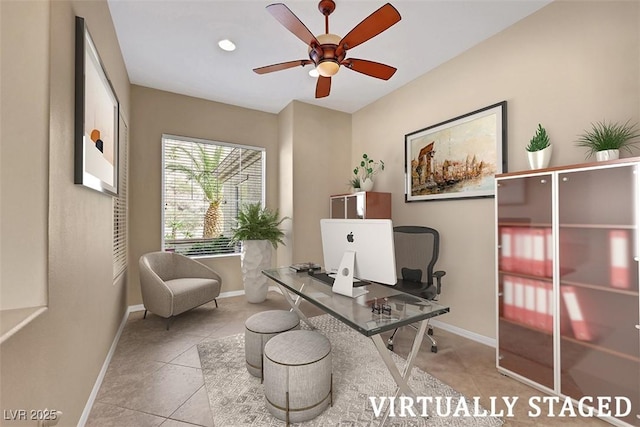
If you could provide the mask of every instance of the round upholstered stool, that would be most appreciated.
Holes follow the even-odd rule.
[[[328,339],[318,332],[305,330],[297,330],[280,334],[273,338],[265,345],[263,362],[264,384],[264,390],[268,411],[278,419],[285,420],[287,424],[300,422],[312,419],[324,411],[332,402],[332,374],[331,345]]]
[[[300,322],[298,316],[294,312],[281,310],[270,310],[255,314],[248,318],[245,323],[245,354],[247,370],[254,376],[262,378],[263,356],[263,350],[266,343],[273,337],[280,333],[299,328]]]

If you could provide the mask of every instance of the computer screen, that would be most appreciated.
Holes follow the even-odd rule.
[[[327,272],[337,273],[344,256],[348,252],[354,253],[354,267],[353,276],[359,279],[391,285],[395,285],[397,281],[396,273],[393,227],[391,219],[321,219],[321,232],[324,262],[324,266]]]

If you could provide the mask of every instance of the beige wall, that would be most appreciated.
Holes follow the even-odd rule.
[[[130,276],[128,300],[130,305],[142,304],[137,264],[140,256],[145,253],[161,249],[161,139],[163,133],[209,140],[257,146],[266,148],[267,172],[266,203],[271,208],[278,208],[278,115],[233,106],[133,85],[132,90],[132,125],[130,129],[130,233]],[[243,289],[240,267],[240,257],[235,255],[214,257],[199,260],[219,271],[223,279],[222,293]]]
[[[15,22],[30,30],[20,38],[10,40],[19,47],[21,57],[42,56],[44,74],[22,68],[22,61],[12,61],[10,53],[2,49],[2,72],[22,76],[11,81],[17,93],[27,94],[38,93],[28,114],[13,116],[3,108],[2,113],[3,125],[9,118],[21,133],[15,135],[15,140],[3,138],[3,158],[5,145],[24,145],[27,154],[31,147],[45,154],[49,167],[42,166],[38,155],[36,168],[18,156],[8,159],[33,175],[33,179],[20,184],[20,191],[37,196],[31,211],[27,210],[23,219],[17,219],[12,225],[27,232],[34,217],[34,226],[40,231],[44,217],[48,219],[48,230],[37,236],[26,235],[37,251],[24,250],[9,266],[3,264],[2,269],[14,269],[10,280],[38,280],[48,287],[48,310],[1,345],[1,408],[6,409],[34,409],[55,408],[65,412],[60,425],[77,425],[126,309],[124,279],[114,284],[112,268],[112,197],[73,184],[74,64],[75,14],[84,17],[121,103],[124,116],[128,122],[129,83],[107,4],[103,1],[83,2],[52,1],[9,3],[2,1],[2,34],[4,42],[6,22]],[[48,279],[32,277],[32,270],[41,268],[43,262],[40,247],[43,243],[47,246]],[[50,90],[43,104],[40,92],[45,89]],[[13,237],[9,242],[19,247],[21,242]],[[42,192],[42,186],[48,182],[48,194]],[[3,281],[2,287],[11,286]]]
[[[303,262],[312,261],[321,263],[323,259],[320,234],[320,218],[329,218],[329,195],[347,192],[351,166],[350,165],[351,115],[294,101],[292,119],[292,141],[291,146],[292,165],[291,200],[281,200],[281,203],[293,203],[292,244],[286,247],[291,253],[290,262],[280,262],[281,266],[292,262]]]
[[[2,144],[0,154],[0,188],[4,202],[0,206],[1,215],[0,266],[0,309],[4,310],[47,305],[47,239],[42,237],[47,235],[48,176],[49,100],[49,5],[45,2],[2,2],[0,6],[1,20],[1,48],[2,52],[0,98],[2,125],[0,129]],[[29,254],[31,263],[28,269],[11,267],[23,264],[25,254]]]
[[[508,164],[511,171],[528,169],[525,147],[540,122],[546,127],[554,146],[551,166],[583,162],[586,152],[574,146],[575,137],[592,122],[604,119],[614,121],[639,120],[640,93],[639,2],[561,2],[553,3],[531,16],[353,115],[352,158],[358,158],[364,151],[385,161],[386,169],[377,179],[376,190],[393,192],[393,218],[396,225],[411,224],[432,226],[440,231],[442,241],[440,267],[447,271],[441,301],[451,307],[451,313],[439,319],[452,325],[489,337],[495,337],[495,272],[494,199],[484,199],[410,203],[404,203],[404,135],[411,132],[503,100],[508,102]]]

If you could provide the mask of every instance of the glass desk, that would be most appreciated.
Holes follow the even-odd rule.
[[[428,319],[449,312],[448,307],[405,293],[391,286],[374,283],[364,286],[368,293],[359,297],[353,298],[333,293],[331,285],[325,283],[306,273],[297,273],[286,267],[262,271],[262,273],[274,281],[280,289],[284,297],[301,319],[314,330],[314,324],[299,309],[300,302],[304,299],[366,336],[370,337],[397,385],[396,396],[400,394],[416,397],[407,382],[425,333]],[[379,333],[414,323],[419,323],[410,354],[402,373],[398,369]],[[386,304],[391,307],[391,312],[377,313],[372,311],[372,305],[376,300],[378,304]],[[385,422],[389,408],[382,419],[381,426]]]

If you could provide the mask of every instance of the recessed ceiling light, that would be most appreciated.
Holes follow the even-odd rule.
[[[319,73],[317,69],[316,68],[312,68],[309,72],[309,75],[314,78],[315,78],[319,77]]]
[[[228,39],[223,39],[218,42],[218,46],[222,49],[226,51],[233,51],[236,49],[236,45],[231,41]]]

